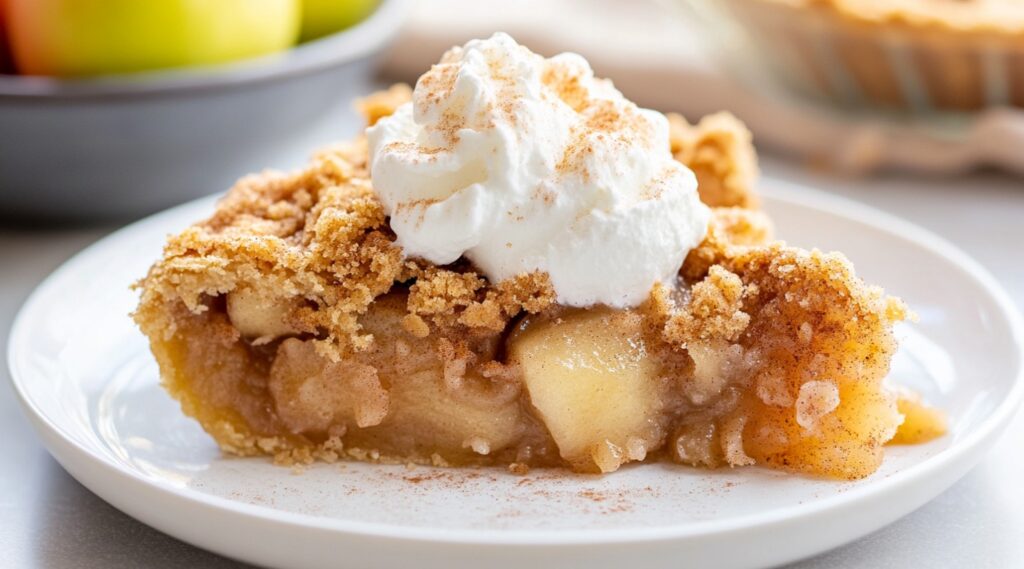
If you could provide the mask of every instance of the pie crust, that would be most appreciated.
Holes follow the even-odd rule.
[[[847,104],[865,104],[922,112],[945,111],[966,111],[1001,105],[1024,106],[1024,5],[1013,0],[723,0],[715,6],[723,8],[748,31],[753,48],[748,55],[764,56],[772,71],[803,90]]]

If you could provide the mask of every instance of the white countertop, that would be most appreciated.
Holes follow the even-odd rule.
[[[4,347],[0,363],[0,445],[0,565],[11,567],[98,568],[135,567],[191,567],[199,569],[233,567],[239,564],[185,544],[141,524],[112,508],[74,481],[46,452],[18,407],[8,380]],[[868,567],[879,568],[927,567],[932,568],[971,567],[975,569],[1016,567],[1024,563],[1024,415],[1019,414],[1008,433],[974,471],[931,503],[889,527],[848,546],[792,566],[799,569]],[[1019,249],[1024,243],[1024,181],[996,174],[981,174],[955,179],[915,179],[892,177],[874,181],[839,179],[771,159],[762,160],[767,175],[830,190],[909,219],[953,241],[991,270],[1007,289],[1019,306],[1024,306],[1024,256]],[[5,347],[10,324],[19,306],[35,285],[64,260],[114,227],[68,230],[0,229],[0,345]]]

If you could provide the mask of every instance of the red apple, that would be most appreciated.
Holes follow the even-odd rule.
[[[7,4],[5,14],[13,58],[20,73],[36,75],[79,76],[123,73],[154,69],[219,63],[283,50],[294,44],[298,36],[301,14],[300,0],[1,0]]]

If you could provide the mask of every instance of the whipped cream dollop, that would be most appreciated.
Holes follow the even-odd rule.
[[[640,108],[623,97],[609,81],[595,78],[588,62],[569,52],[545,60],[500,32],[485,40],[475,40],[447,52],[417,83],[412,100],[367,130],[372,182],[405,254],[442,265],[466,256],[494,283],[524,272],[547,271],[560,304],[575,306],[602,304],[623,308],[643,303],[656,281],[673,284],[686,254],[704,238],[711,212],[698,200],[696,176],[670,154],[667,117],[657,112]]]

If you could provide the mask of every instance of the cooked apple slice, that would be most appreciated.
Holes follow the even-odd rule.
[[[333,362],[318,353],[313,342],[289,338],[281,343],[270,372],[269,387],[279,416],[292,432],[317,438],[332,433],[347,433],[346,446],[376,450],[383,454],[428,458],[434,453],[446,460],[462,463],[507,450],[518,442],[524,431],[518,386],[512,382],[488,380],[472,370],[456,373],[451,367],[459,362],[456,356],[444,357],[433,349],[436,338],[417,338],[406,331],[402,325],[406,302],[405,295],[392,295],[378,299],[365,319],[365,330],[374,336],[374,345],[370,350]]]
[[[226,294],[226,309],[231,323],[244,337],[257,339],[257,343],[265,343],[278,337],[296,333],[300,331],[288,321],[302,299],[294,297],[280,297],[263,290],[247,287],[242,287]]]
[[[318,354],[312,342],[290,338],[282,342],[270,371],[268,386],[280,419],[295,433],[312,433],[327,432],[331,427],[339,425],[365,427],[379,425],[388,413],[390,402],[388,393],[382,384],[374,367],[354,362],[330,362]]]
[[[520,333],[511,340],[510,355],[520,367],[529,398],[557,445],[561,456],[577,470],[611,472],[629,460],[642,460],[649,450],[659,445],[662,439],[661,404],[666,383],[659,378],[657,366],[647,354],[641,334],[641,318],[634,313],[604,309],[570,312],[558,318],[527,322]]]

